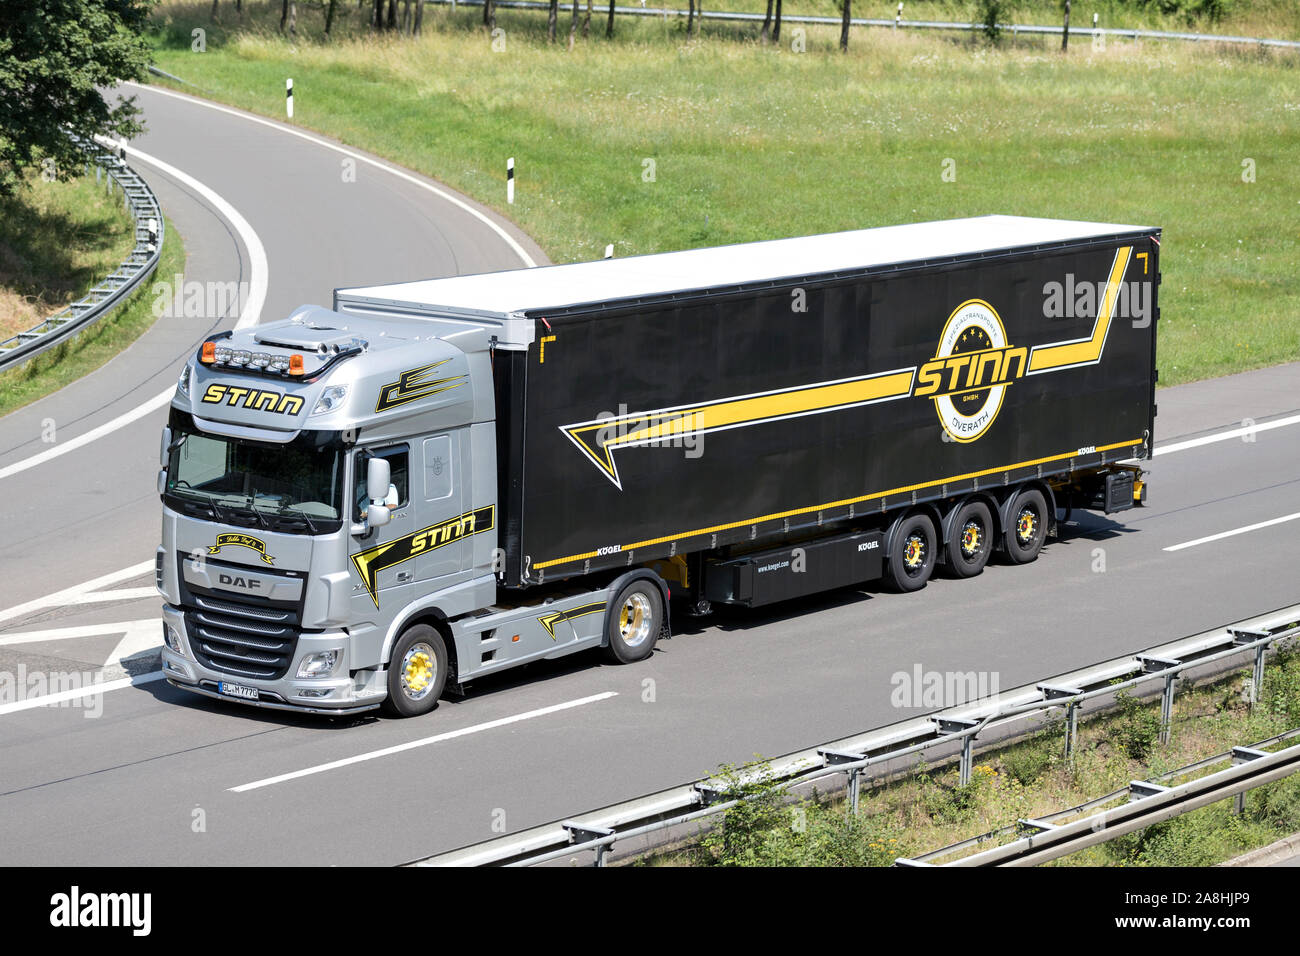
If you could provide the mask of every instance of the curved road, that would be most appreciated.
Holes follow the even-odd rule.
[[[995,566],[973,581],[938,580],[915,596],[855,588],[761,613],[724,613],[703,624],[679,619],[679,634],[642,665],[617,668],[586,654],[485,681],[420,721],[320,720],[257,712],[188,696],[155,679],[159,608],[150,573],[159,520],[154,478],[162,411],[157,408],[78,446],[77,441],[165,393],[196,341],[239,318],[237,306],[212,316],[167,318],[101,371],[0,422],[0,490],[7,504],[0,561],[0,680],[60,673],[118,679],[123,686],[95,698],[69,688],[29,686],[26,694],[66,692],[60,705],[32,707],[0,695],[0,840],[5,862],[56,864],[398,863],[671,786],[759,752],[771,757],[934,709],[891,705],[892,676],[914,670],[986,671],[1004,689],[1299,600],[1297,520],[1300,463],[1300,364],[1162,391],[1150,507],[1115,522],[1088,516],[1030,567]],[[159,90],[139,91],[152,130],[131,148],[193,178],[237,209],[266,258],[264,317],[280,317],[302,302],[329,304],[331,288],[513,267],[542,253],[504,222],[433,194],[426,182],[358,161],[355,182],[345,181],[345,153],[274,124]],[[189,248],[186,280],[259,283],[260,253],[196,183],[136,157]],[[1254,524],[1262,527],[1173,551],[1164,549]],[[1246,418],[1265,427],[1237,435]],[[41,440],[52,421],[57,441]]]

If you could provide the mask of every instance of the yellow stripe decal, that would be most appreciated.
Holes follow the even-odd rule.
[[[813,384],[693,406],[680,406],[563,426],[560,430],[617,485],[621,486],[613,454],[617,449],[678,439],[693,435],[798,416],[822,413],[872,402],[903,398],[911,394],[914,367],[849,379]]]
[[[1100,360],[1117,304],[1119,292],[1132,250],[1131,245],[1117,249],[1092,335],[1090,339],[1034,347],[1031,354],[1027,374],[1033,374],[1076,365],[1092,364]]]
[[[933,481],[896,488],[870,494],[708,527],[621,545],[619,551],[626,551],[754,524],[765,521],[780,519],[863,502],[889,496],[937,486],[1069,458],[1078,457],[1078,451],[1066,453],[944,478]],[[542,569],[598,556],[598,550],[536,563],[531,567]],[[1094,453],[1141,445],[1140,439],[1094,447]]]

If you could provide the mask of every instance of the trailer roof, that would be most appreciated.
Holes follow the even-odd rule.
[[[886,227],[528,269],[499,272],[339,290],[338,295],[426,307],[502,315],[623,299],[653,297],[686,290],[729,287],[832,272],[851,271],[921,260],[944,259],[1008,249],[1155,231],[1155,227],[996,215]]]

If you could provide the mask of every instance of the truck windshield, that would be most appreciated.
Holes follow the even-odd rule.
[[[344,448],[339,434],[331,432],[304,432],[287,444],[263,443],[205,433],[195,428],[189,415],[173,415],[172,434],[164,497],[170,506],[189,514],[245,526],[261,526],[271,530],[313,534],[337,530],[341,523]]]

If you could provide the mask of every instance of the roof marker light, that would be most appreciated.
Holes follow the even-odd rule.
[[[206,342],[202,344],[200,361],[205,364],[212,364],[215,360],[216,346],[214,342]]]
[[[296,353],[290,356],[289,363],[289,374],[299,376],[304,374],[304,363],[303,356]]]

